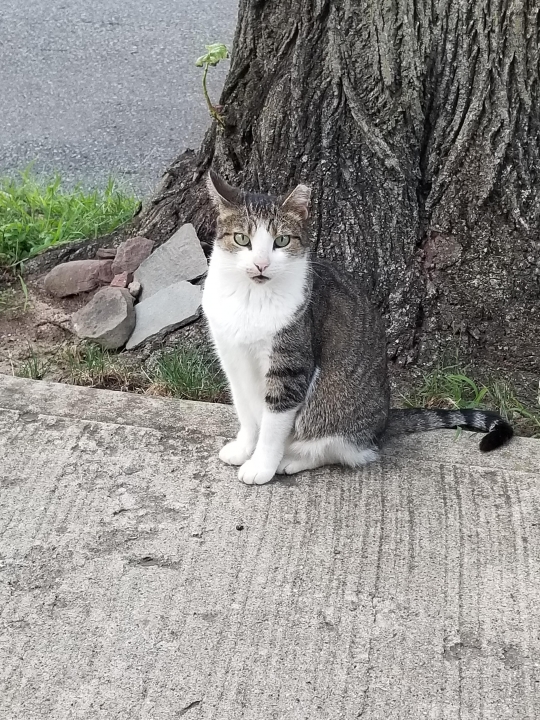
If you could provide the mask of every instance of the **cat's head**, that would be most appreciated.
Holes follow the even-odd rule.
[[[208,177],[208,190],[218,209],[218,222],[215,243],[225,257],[229,267],[240,272],[258,284],[264,284],[273,279],[293,271],[300,261],[304,262],[309,252],[308,223],[310,199],[310,188],[299,184],[293,191],[281,198],[263,194],[254,194],[232,187],[211,170]]]

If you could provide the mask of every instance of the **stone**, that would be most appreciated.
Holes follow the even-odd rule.
[[[112,269],[115,275],[125,272],[133,273],[152,252],[154,245],[154,241],[142,236],[137,236],[127,240],[119,245],[113,264]]]
[[[494,453],[479,453],[477,434],[445,430],[398,436],[383,445],[382,461],[357,469],[325,467],[255,488],[238,483],[235,468],[218,461],[219,448],[239,430],[233,407],[91,388],[0,375],[0,520],[2,528],[0,586],[2,617],[0,717],[6,720],[246,720],[383,720],[532,720],[539,717],[540,589],[539,577],[540,441],[519,436]]]
[[[111,287],[116,287],[127,288],[130,283],[132,282],[133,278],[133,274],[130,272],[124,272],[114,276],[114,277],[110,284]]]
[[[112,259],[116,256],[117,250],[116,248],[111,248],[103,247],[97,249],[96,256],[97,258],[106,259]]]
[[[128,288],[129,291],[131,295],[135,298],[139,297],[139,296],[141,292],[141,285],[138,281],[134,280],[133,282],[129,283]]]
[[[131,350],[151,339],[165,334],[193,321],[200,315],[202,288],[185,281],[181,281],[165,288],[154,294],[149,298],[138,303],[135,308],[136,318],[135,330],[127,342],[126,349]]]
[[[133,305],[133,298],[127,289],[118,287],[107,287],[98,291],[87,305],[73,315],[72,321],[74,329],[78,337],[95,341],[107,349],[118,349],[124,345],[135,327],[135,313]]]
[[[112,260],[102,259],[88,260],[71,261],[54,267],[45,278],[44,285],[45,289],[49,294],[59,297],[68,296],[90,291],[101,285],[109,284],[113,278],[112,267]]]
[[[166,287],[182,281],[190,281],[200,277],[207,272],[207,261],[193,225],[185,224],[165,243],[155,250],[140,266],[135,273],[135,279],[142,284],[142,291],[141,300],[145,300]]]

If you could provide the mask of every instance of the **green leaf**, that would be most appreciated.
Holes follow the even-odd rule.
[[[206,46],[207,53],[196,60],[195,64],[199,67],[206,65],[216,66],[220,60],[226,59],[230,56],[227,47],[223,44],[219,43],[215,43]]]

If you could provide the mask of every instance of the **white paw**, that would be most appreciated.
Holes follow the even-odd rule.
[[[289,457],[284,457],[280,463],[277,470],[277,474],[282,474],[289,475],[294,474],[306,469],[306,464],[305,460],[298,459]]]
[[[246,484],[255,484],[259,485],[267,483],[275,476],[275,468],[270,468],[262,466],[254,459],[247,460],[240,468],[238,475],[239,479]]]
[[[248,460],[252,453],[249,448],[242,441],[235,440],[226,444],[219,453],[220,460],[227,464],[237,466],[243,465]]]

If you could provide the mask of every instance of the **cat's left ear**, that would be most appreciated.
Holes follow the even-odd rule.
[[[300,219],[305,220],[308,218],[309,214],[311,191],[306,185],[298,185],[290,194],[286,196],[282,204],[282,210],[297,215]]]

